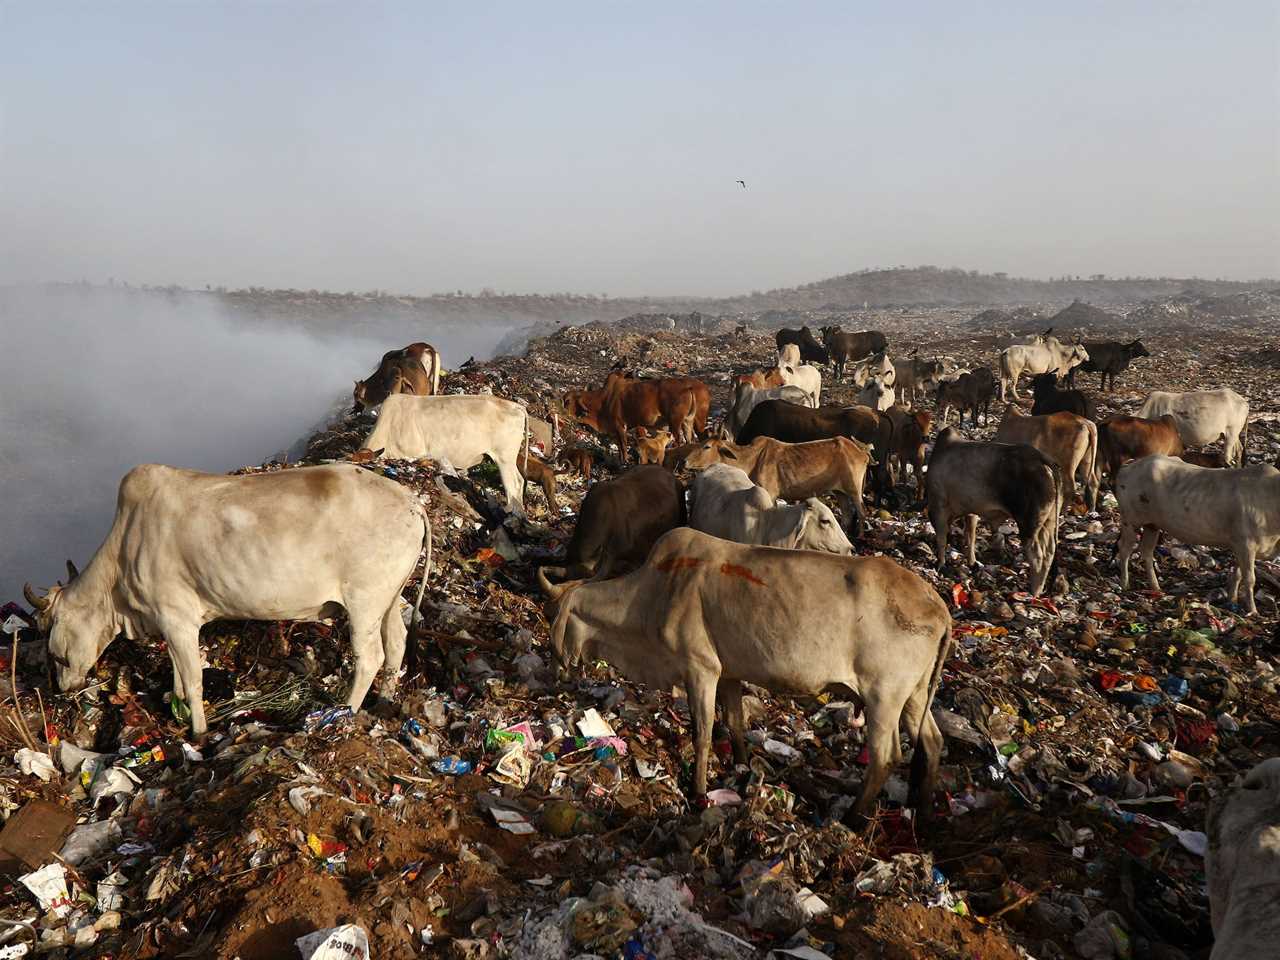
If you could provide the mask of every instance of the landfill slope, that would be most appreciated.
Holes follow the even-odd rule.
[[[161,645],[116,639],[98,664],[99,696],[52,693],[43,643],[29,629],[5,634],[22,709],[0,708],[7,758],[28,751],[5,770],[0,801],[9,817],[0,850],[21,849],[8,877],[65,861],[70,904],[47,911],[13,878],[0,895],[1,918],[0,949],[38,937],[50,955],[120,957],[291,958],[298,936],[351,922],[366,931],[372,957],[765,957],[775,948],[794,956],[963,957],[1200,957],[1211,943],[1200,834],[1209,801],[1258,760],[1280,754],[1280,565],[1259,562],[1258,616],[1246,619],[1224,602],[1230,555],[1166,541],[1159,554],[1163,595],[1150,594],[1137,568],[1132,591],[1120,592],[1112,556],[1117,530],[1114,497],[1066,514],[1060,536],[1061,575],[1050,597],[1029,598],[1024,564],[993,554],[990,529],[979,526],[979,565],[935,572],[931,531],[905,479],[893,514],[874,514],[857,552],[891,556],[934,584],[953,610],[956,637],[934,709],[947,740],[934,827],[920,834],[904,811],[906,765],[895,770],[872,827],[857,833],[841,824],[863,770],[863,719],[855,701],[777,698],[755,688],[748,697],[750,766],[734,769],[725,731],[715,730],[709,808],[690,806],[691,735],[681,691],[637,688],[600,663],[560,680],[550,655],[536,567],[561,560],[586,483],[561,473],[557,511],[529,484],[527,522],[502,521],[495,470],[451,477],[438,464],[376,461],[371,468],[422,494],[432,521],[436,555],[420,630],[397,698],[351,716],[340,708],[352,667],[345,623],[212,623],[203,630],[211,735],[194,745],[169,702],[170,660]],[[598,385],[617,361],[644,373],[697,375],[712,387],[714,423],[723,412],[732,374],[773,363],[773,332],[736,330],[749,317],[693,315],[571,327],[531,342],[528,353],[454,370],[442,382],[448,393],[493,392],[549,419],[566,388]],[[1187,299],[1140,305],[1085,336],[1141,337],[1153,357],[1133,362],[1113,394],[1099,394],[1095,374],[1077,377],[1106,415],[1134,411],[1148,392],[1230,386],[1251,400],[1248,462],[1280,459],[1280,373],[1274,307],[1242,298],[1239,310]],[[867,311],[845,326],[884,329],[893,355],[943,356],[995,368],[999,328],[972,320],[977,309]],[[359,448],[372,420],[345,416],[308,440],[303,463],[345,457]],[[67,811],[68,844],[31,835],[19,811],[40,799]],[[562,418],[562,442],[596,445],[605,463],[614,453]],[[824,374],[824,398],[851,403],[856,389]],[[965,433],[989,439],[1000,417],[994,402],[991,423]],[[833,318],[818,312],[798,317],[815,328]],[[296,468],[279,462],[242,472]]]

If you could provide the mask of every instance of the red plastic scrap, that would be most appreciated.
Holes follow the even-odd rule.
[[[1096,682],[1099,689],[1104,691],[1112,689],[1124,681],[1125,675],[1117,671],[1105,670],[1100,670],[1096,678]]]
[[[951,593],[953,604],[957,609],[967,608],[971,606],[971,598],[969,594],[962,584],[957,582],[951,587]]]

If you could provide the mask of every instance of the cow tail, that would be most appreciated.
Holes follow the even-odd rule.
[[[1096,424],[1090,421],[1090,426],[1085,479],[1086,485],[1092,485],[1094,492],[1094,509],[1097,509],[1097,500],[1100,494],[1100,487],[1101,483],[1098,465],[1098,429]]]
[[[918,796],[928,772],[928,759],[923,748],[922,734],[930,717],[933,701],[940,684],[946,656],[951,640],[951,619],[949,615],[939,640],[938,648],[928,686],[927,695],[916,734],[910,773],[910,792],[915,795],[917,805],[930,804],[931,798]]]
[[[1249,422],[1247,412],[1239,439],[1240,446],[1238,466],[1242,468],[1246,465],[1246,457],[1248,436]]]
[[[1000,363],[1001,377],[999,399],[1004,400],[1006,396],[1006,382],[1010,377],[1011,366],[1007,349],[1000,353]]]
[[[422,517],[424,530],[423,535],[422,548],[425,553],[425,559],[422,577],[415,601],[411,621],[410,637],[416,637],[418,626],[422,617],[421,607],[425,593],[426,585],[430,575],[432,560],[432,543],[430,522],[424,507]]]
[[[1050,462],[1052,477],[1055,488],[1055,506],[1052,529],[1053,533],[1052,545],[1053,549],[1053,556],[1046,580],[1045,588],[1050,591],[1059,571],[1058,535],[1063,507],[1063,491],[1064,483],[1060,466],[1055,462]]]
[[[429,372],[431,382],[432,396],[439,395],[439,391],[440,369],[441,365],[439,352],[433,347],[431,347],[432,363],[432,368]]]

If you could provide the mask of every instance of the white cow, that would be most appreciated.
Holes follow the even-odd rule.
[[[1065,376],[1070,369],[1088,360],[1088,353],[1080,343],[1064,344],[1055,337],[1047,336],[1042,343],[1009,346],[1000,353],[1001,378],[1000,383],[1000,399],[1005,399],[1008,391],[1012,392],[1013,399],[1018,399],[1017,383],[1021,374],[1032,376],[1053,371]]]
[[[1276,908],[1280,877],[1280,758],[1272,757],[1254,766],[1244,777],[1240,785],[1212,802],[1207,819],[1208,848],[1206,858],[1206,873],[1215,942],[1210,960],[1253,960],[1275,956],[1280,942],[1280,912]]]
[[[819,406],[821,390],[821,373],[817,368],[811,365],[781,365],[778,370],[784,385],[794,385],[804,390],[808,397],[807,405],[814,408]]]
[[[778,358],[777,365],[780,367],[788,365],[795,367],[800,366],[802,359],[799,346],[793,343],[789,343],[783,345],[778,352]]]
[[[423,506],[411,492],[395,482],[348,463],[242,476],[211,475],[154,464],[135,467],[121,481],[114,521],[107,538],[81,574],[68,562],[71,582],[40,597],[27,585],[23,593],[36,612],[63,690],[80,689],[94,663],[117,634],[136,639],[164,638],[174,669],[174,693],[188,703],[194,735],[206,733],[199,635],[202,624],[215,620],[312,620],[331,617],[344,607],[348,615],[355,662],[348,705],[358,710],[380,668],[386,666],[393,690],[405,649],[406,628],[399,609],[401,592],[414,571],[420,551],[426,550],[423,588],[431,567],[430,525]],[[414,611],[421,605],[421,586]]]
[[[1119,547],[1120,581],[1123,588],[1129,587],[1128,563],[1138,539],[1142,538],[1142,555],[1151,589],[1160,590],[1153,557],[1160,530],[1187,544],[1231,548],[1237,561],[1230,588],[1231,601],[1236,601],[1243,583],[1245,613],[1257,614],[1253,593],[1255,557],[1273,557],[1280,549],[1280,471],[1268,465],[1222,470],[1196,466],[1175,458],[1154,454],[1121,466],[1114,480],[1121,517]]]
[[[725,438],[732,440],[745,423],[752,410],[761,402],[770,399],[780,399],[807,406],[809,402],[809,394],[799,386],[785,385],[774,387],[758,388],[747,382],[736,384],[729,411],[722,426],[722,433]]]
[[[719,462],[703,470],[693,484],[690,524],[693,528],[723,539],[754,545],[817,550],[843,555],[852,555],[852,547],[831,510],[815,497],[794,505],[776,506],[773,496],[762,487],[755,484],[742,469]]]
[[[1177,422],[1179,434],[1187,447],[1198,447],[1217,442],[1221,438],[1225,438],[1224,456],[1228,465],[1237,465],[1242,461],[1244,445],[1247,440],[1249,402],[1233,390],[1225,388],[1179,393],[1155,391],[1150,394],[1136,415],[1151,420],[1166,414],[1172,415]]]
[[[869,380],[864,388],[856,395],[855,402],[861,405],[867,406],[879,412],[883,412],[894,406],[896,400],[894,387],[885,384],[880,378],[876,377]]]
[[[465,470],[480,463],[487,454],[497,466],[506,496],[508,510],[523,514],[523,483],[518,468],[522,445],[528,446],[527,412],[519,404],[498,397],[463,395],[424,396],[400,394],[387,397],[375,425],[355,459],[364,461],[380,455],[393,459],[420,459],[446,460],[456,469]]]
[[[896,367],[885,351],[852,364],[852,378],[854,385],[861,388],[872,378],[879,378],[886,386],[893,386],[896,381]]]

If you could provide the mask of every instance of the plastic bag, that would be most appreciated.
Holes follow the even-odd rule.
[[[359,925],[348,924],[311,933],[297,939],[295,944],[304,960],[367,960],[370,956],[368,937],[366,932]]]

